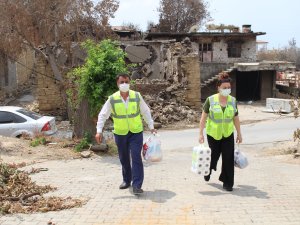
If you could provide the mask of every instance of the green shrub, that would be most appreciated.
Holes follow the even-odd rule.
[[[85,132],[84,136],[81,140],[79,144],[77,144],[74,148],[76,152],[80,152],[84,149],[87,149],[92,143],[92,137],[91,133],[87,132]]]
[[[110,40],[104,40],[99,43],[96,43],[91,40],[87,40],[81,46],[87,51],[87,57],[84,65],[75,69],[68,74],[69,78],[73,83],[67,91],[69,103],[75,109],[83,98],[87,99],[90,106],[90,113],[92,117],[98,114],[102,106],[110,95],[116,91],[117,89],[115,78],[117,74],[127,72],[128,70],[125,61],[125,53],[119,46],[118,42]]]
[[[30,142],[30,146],[35,147],[39,146],[40,145],[46,145],[47,142],[45,137],[38,137],[34,139]]]

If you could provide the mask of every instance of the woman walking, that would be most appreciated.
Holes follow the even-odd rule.
[[[238,115],[238,111],[235,97],[230,95],[231,91],[231,80],[228,74],[222,74],[217,81],[217,85],[218,93],[207,98],[204,104],[200,122],[200,131],[199,142],[204,144],[203,130],[206,125],[206,131],[208,144],[211,149],[211,155],[210,174],[204,177],[204,179],[209,182],[212,169],[216,171],[219,158],[222,154],[222,167],[219,179],[223,184],[223,188],[227,191],[231,191],[234,184],[234,126],[237,132],[236,143],[242,143],[242,137],[240,127],[240,123]]]

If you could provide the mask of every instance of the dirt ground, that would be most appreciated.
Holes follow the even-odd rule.
[[[280,161],[287,163],[296,164],[300,164],[300,156],[295,156],[295,153],[300,153],[300,144],[296,142],[292,141],[284,141],[286,142],[275,143],[271,146],[266,147],[262,149],[262,150],[258,155],[258,156],[263,157],[271,157]]]
[[[64,160],[78,158],[80,157],[79,153],[75,152],[72,148],[68,147],[62,147],[67,144],[63,142],[56,142],[50,143],[46,145],[40,145],[36,147],[31,147],[29,140],[20,139],[16,138],[12,138],[0,136],[0,157],[4,162],[11,163],[19,163],[24,162],[27,164],[31,164],[49,160]]]

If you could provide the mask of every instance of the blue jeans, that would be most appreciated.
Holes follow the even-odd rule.
[[[142,159],[141,154],[143,143],[143,132],[137,133],[132,133],[130,132],[126,135],[114,135],[116,144],[118,148],[119,157],[122,167],[123,181],[130,185],[132,180],[132,186],[136,188],[141,188],[143,183],[144,177],[144,171]],[[131,160],[129,159],[131,155]],[[132,161],[132,166],[130,165]]]

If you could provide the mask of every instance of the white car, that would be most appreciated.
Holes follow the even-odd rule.
[[[13,137],[19,137],[23,134],[33,137],[38,134],[51,135],[55,133],[57,129],[55,122],[55,117],[43,116],[34,112],[25,109],[20,107],[10,106],[0,106],[0,135],[4,136]]]

